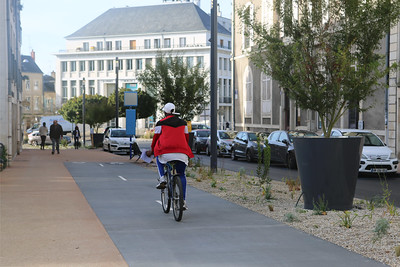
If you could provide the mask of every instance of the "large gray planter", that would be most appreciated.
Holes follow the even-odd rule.
[[[315,203],[324,198],[328,205],[328,209],[341,210],[347,210],[352,209],[358,175],[359,164],[364,141],[363,137],[337,137],[327,138],[319,137],[303,138],[294,138],[294,144],[298,170],[300,177],[305,209],[313,209]]]

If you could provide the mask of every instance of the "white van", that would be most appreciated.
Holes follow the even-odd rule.
[[[52,116],[43,116],[40,121],[40,126],[42,126],[44,121],[46,124],[46,126],[49,130],[50,128],[50,127],[53,123],[54,120],[57,120],[60,125],[62,126],[64,134],[70,132],[72,132],[75,124],[72,123],[66,120],[60,115],[54,115]]]

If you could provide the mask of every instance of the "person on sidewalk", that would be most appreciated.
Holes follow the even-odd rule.
[[[180,176],[182,184],[184,203],[184,208],[187,209],[186,202],[186,180],[185,171],[189,158],[193,158],[194,156],[188,144],[189,138],[187,123],[178,117],[179,113],[175,113],[175,105],[171,103],[167,103],[163,109],[165,117],[156,123],[153,139],[150,150],[146,151],[146,155],[149,157],[154,153],[158,167],[160,183],[155,187],[158,189],[162,189],[166,187],[166,180],[164,176],[164,165],[170,161],[178,161],[175,165],[176,171]]]
[[[54,120],[52,125],[50,127],[50,136],[52,143],[52,154],[54,154],[56,149],[58,154],[60,153],[59,151],[59,147],[60,139],[62,139],[63,135],[63,129],[61,125],[59,125],[57,120]]]
[[[40,149],[42,150],[46,149],[43,147],[45,147],[45,143],[48,132],[48,127],[47,129],[46,124],[44,121],[43,124],[39,129],[39,133],[41,138],[41,142]]]
[[[73,134],[74,141],[74,145],[75,149],[78,149],[80,145],[79,138],[80,140],[80,131],[78,126],[75,126],[75,128],[72,134]]]

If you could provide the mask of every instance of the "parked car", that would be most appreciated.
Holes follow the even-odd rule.
[[[312,136],[317,136],[317,134],[313,132],[309,131],[301,130],[291,130],[287,131],[279,130],[271,133],[268,137],[268,141],[271,151],[271,162],[278,162],[286,164],[288,168],[293,169],[297,168],[297,164],[293,142],[293,137]]]
[[[233,140],[232,144],[231,155],[232,159],[235,160],[239,157],[243,158],[247,158],[245,159],[250,162],[258,159],[257,133],[253,132],[244,131],[240,131]],[[262,149],[266,146],[263,144],[260,145],[263,146],[259,149]]]
[[[353,129],[333,129],[330,136],[364,136],[364,144],[361,157],[359,171],[361,173],[396,173],[397,171],[399,161],[395,154],[387,146],[378,136],[370,131],[365,130]]]
[[[115,152],[124,152],[129,153],[130,151],[130,137],[131,136],[126,133],[126,129],[122,128],[108,128],[104,135],[103,142],[103,149],[104,151]],[[132,142],[135,142],[135,136],[132,136]]]
[[[38,130],[34,131],[30,134],[28,134],[28,144],[35,146],[41,144],[41,138],[39,132],[40,131],[36,131]],[[52,144],[52,142],[49,135],[48,133],[45,142],[45,144],[48,145]],[[63,138],[63,139],[67,140],[67,143],[71,143],[71,138],[68,136],[64,135]]]
[[[191,128],[193,132],[193,130],[204,129],[209,129],[211,128],[207,126],[207,125],[199,123],[191,123]]]
[[[233,138],[231,137],[227,131],[223,130],[217,130],[217,156],[231,155],[231,150]],[[206,149],[206,153],[209,157],[210,156],[211,152],[211,137],[209,136],[207,140]]]
[[[207,140],[210,135],[210,130],[208,129],[201,129],[192,131],[193,133],[193,137],[192,150],[196,151],[197,154],[199,154],[206,151],[207,144]]]

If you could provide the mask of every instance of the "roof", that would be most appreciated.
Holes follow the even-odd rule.
[[[25,73],[38,73],[43,74],[43,73],[39,67],[37,65],[31,56],[29,56],[21,55],[21,71]]]
[[[176,3],[170,4],[135,7],[115,8],[110,9],[83,27],[72,34],[66,37],[66,39],[89,37],[128,35],[146,34],[155,33],[186,32],[211,30],[211,24],[210,15],[206,14],[202,9],[193,3]],[[230,35],[230,32],[220,24],[218,24],[218,33]]]

